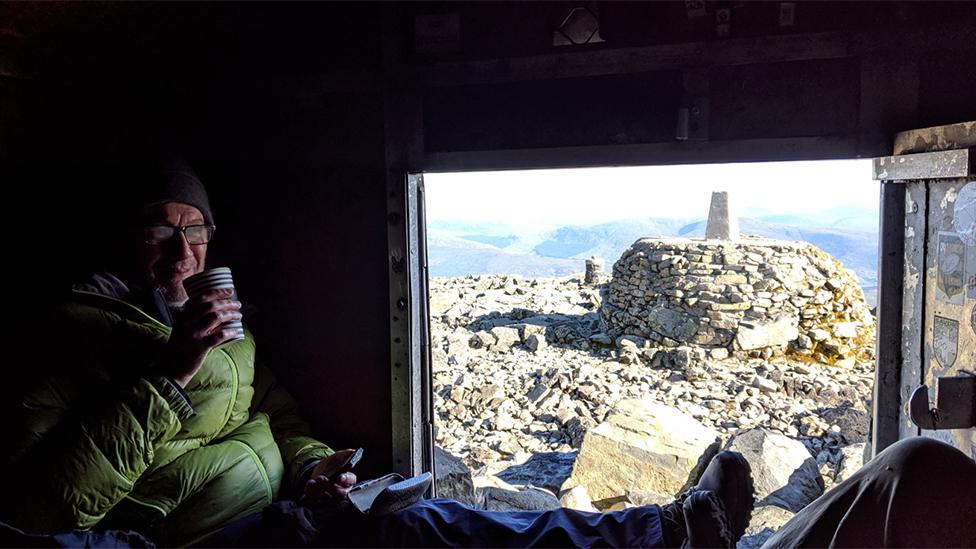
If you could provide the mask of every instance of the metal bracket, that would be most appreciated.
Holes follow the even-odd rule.
[[[969,375],[951,377],[938,377],[937,382],[937,404],[933,407],[929,407],[928,388],[925,384],[917,387],[912,394],[909,407],[910,418],[920,428],[929,430],[946,429],[964,429],[976,427],[976,376]]]

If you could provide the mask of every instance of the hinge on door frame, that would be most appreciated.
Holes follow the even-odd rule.
[[[912,421],[921,428],[930,430],[945,429],[965,429],[976,427],[976,375],[969,374],[958,376],[937,378],[937,389],[935,406],[930,406],[927,385],[922,385],[915,389],[910,399],[909,410]]]

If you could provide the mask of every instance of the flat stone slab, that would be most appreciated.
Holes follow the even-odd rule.
[[[634,503],[668,503],[678,493],[699,477],[700,471],[717,450],[719,441],[718,433],[684,412],[657,402],[631,399],[618,402],[605,422],[587,432],[571,476],[562,487],[562,491],[570,490],[576,486],[583,485],[594,502],[625,496]]]

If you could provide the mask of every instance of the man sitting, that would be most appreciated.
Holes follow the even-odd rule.
[[[219,347],[237,334],[218,327],[226,321],[242,319],[240,306],[225,289],[189,301],[182,280],[204,269],[208,244],[215,228],[208,197],[201,183],[186,165],[175,164],[146,174],[144,196],[133,212],[119,212],[122,220],[131,220],[128,248],[131,264],[127,272],[97,274],[75,287],[50,329],[59,336],[56,344],[42,350],[35,367],[21,373],[26,379],[17,388],[17,405],[0,428],[10,450],[3,458],[9,483],[0,510],[0,519],[29,532],[49,533],[116,526],[136,530],[166,544],[188,543],[247,513],[258,511],[282,495],[295,498],[312,488],[310,481],[329,468],[333,449],[312,438],[291,397],[277,385],[271,372],[256,362],[253,337]],[[353,475],[329,486],[339,495],[356,481]]]

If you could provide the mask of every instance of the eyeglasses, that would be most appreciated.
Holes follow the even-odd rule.
[[[155,245],[160,245],[168,241],[178,233],[182,233],[189,245],[199,245],[208,243],[212,237],[215,230],[215,225],[194,225],[179,227],[168,225],[153,225],[144,228],[144,236],[146,244]]]

